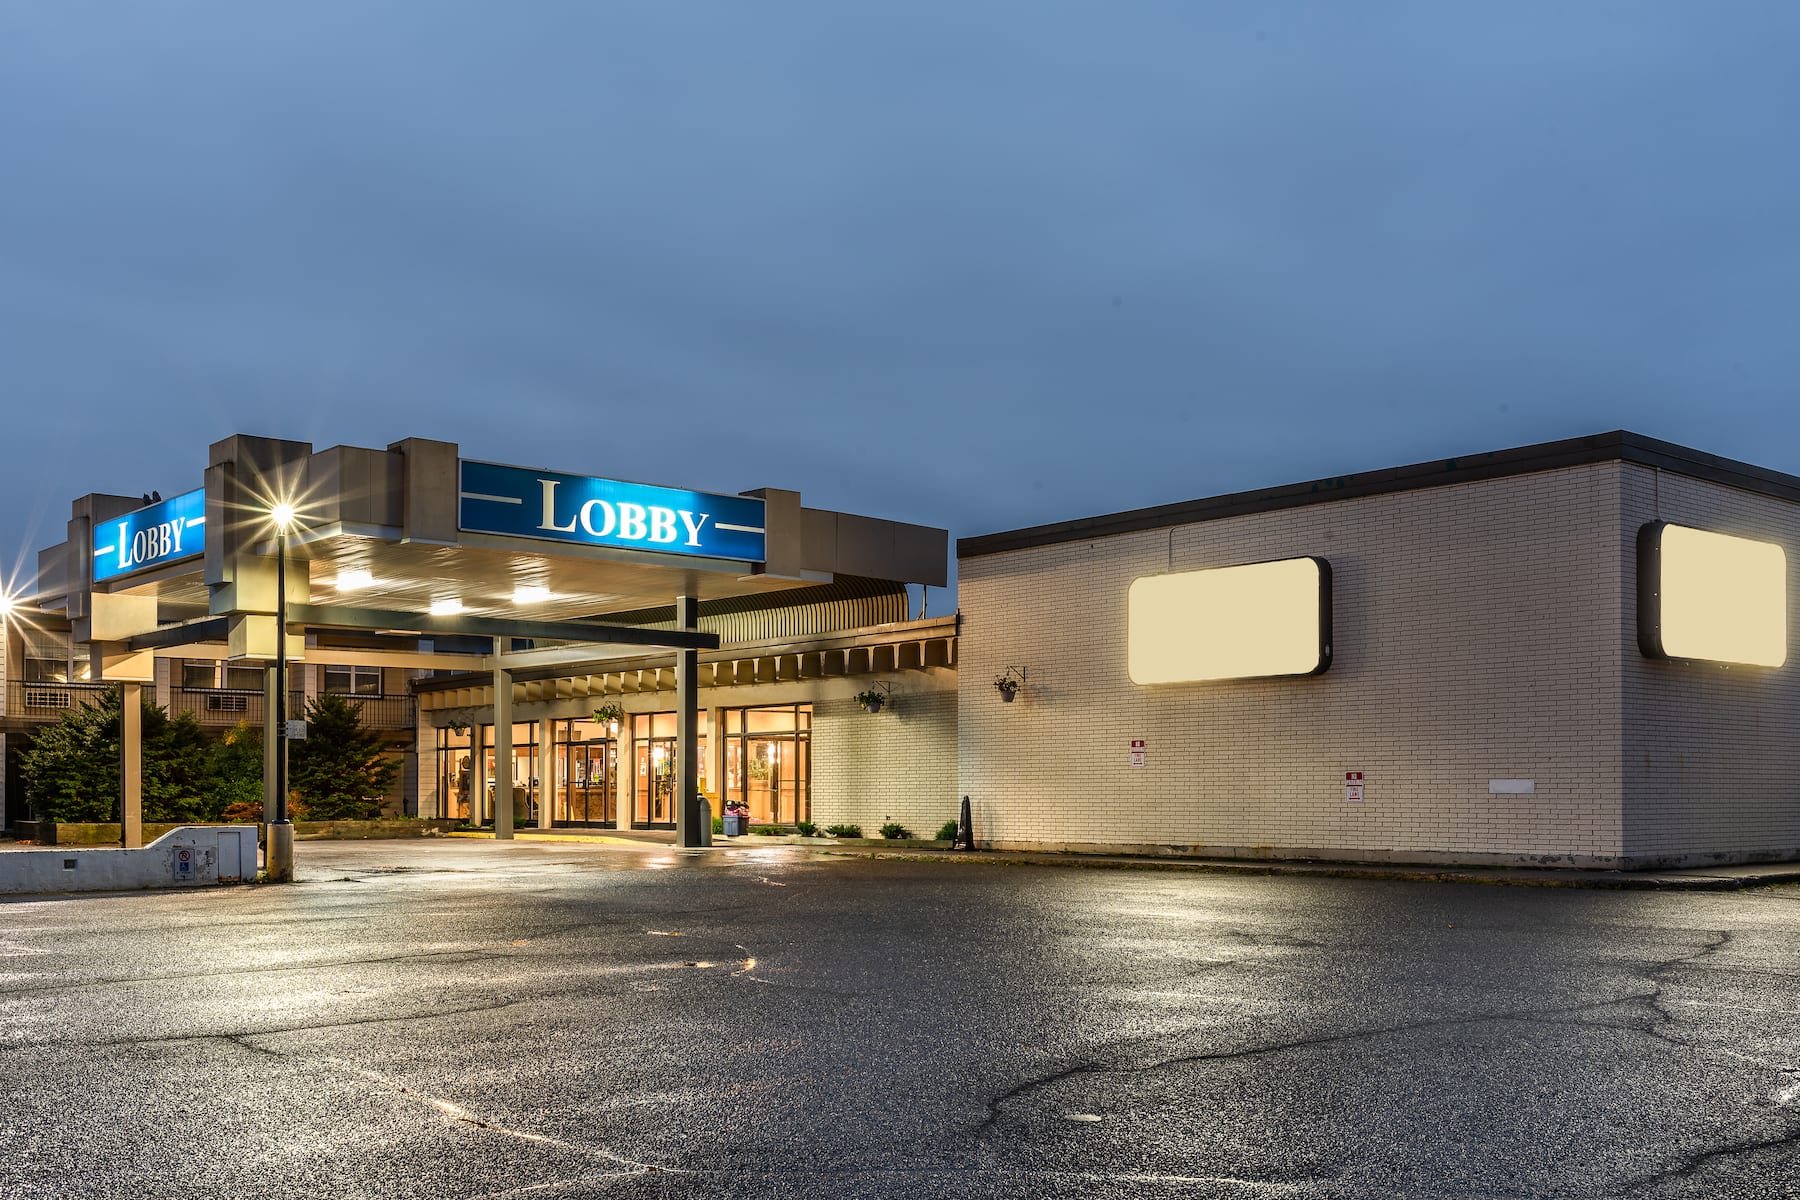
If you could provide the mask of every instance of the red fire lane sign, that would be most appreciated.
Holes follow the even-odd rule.
[[[1364,803],[1364,788],[1363,773],[1359,771],[1347,771],[1345,775],[1344,790],[1344,798],[1347,803]]]

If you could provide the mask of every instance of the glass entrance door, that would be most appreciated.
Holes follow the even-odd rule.
[[[614,824],[616,817],[614,803],[617,762],[617,744],[608,738],[566,745],[563,779],[555,822],[585,825]]]
[[[675,713],[635,714],[631,718],[634,751],[633,827],[673,829],[676,825],[677,746]],[[708,713],[699,713],[699,728],[693,752],[696,756],[696,772],[699,789],[703,794],[707,792],[706,764],[707,760]]]
[[[637,783],[634,825],[673,828],[676,821],[674,790],[675,786],[676,739],[659,737],[637,741]]]

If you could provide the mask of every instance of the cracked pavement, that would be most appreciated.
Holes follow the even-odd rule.
[[[49,1197],[471,1197],[860,1196],[1779,1197],[1800,1197],[1800,888],[1691,893],[1496,888],[1455,884],[856,860],[779,848],[713,851],[460,842],[300,844],[298,886],[11,900],[0,906],[0,1189],[8,1200]]]

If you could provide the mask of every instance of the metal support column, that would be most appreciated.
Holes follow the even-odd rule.
[[[512,726],[513,722],[513,677],[511,671],[496,664],[493,681],[494,703],[494,723],[493,750],[495,760],[493,809],[495,838],[509,840],[514,837],[513,798],[514,775]],[[494,644],[495,659],[498,664],[506,640],[496,637]]]
[[[121,785],[120,794],[122,849],[137,849],[143,847],[142,810],[142,683],[124,681],[121,685]]]
[[[675,667],[677,718],[677,846],[698,847],[706,844],[701,829],[701,803],[698,785],[698,650],[685,649],[677,651]],[[698,599],[689,595],[676,598],[675,626],[679,630],[695,630],[698,626]]]

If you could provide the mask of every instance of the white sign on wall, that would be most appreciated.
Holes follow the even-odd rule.
[[[1344,793],[1344,801],[1351,803],[1364,803],[1364,788],[1363,773],[1359,771],[1345,772]]]
[[[1145,739],[1133,739],[1130,744],[1130,767],[1135,768],[1142,768],[1147,766],[1147,745]]]

